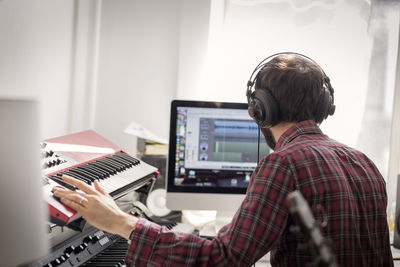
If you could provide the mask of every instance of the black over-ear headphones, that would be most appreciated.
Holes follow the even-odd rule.
[[[280,52],[282,53],[277,53],[270,56],[261,61],[253,71],[247,84],[247,89],[246,94],[248,102],[248,111],[250,115],[260,127],[270,128],[280,121],[280,109],[277,101],[268,88],[260,88],[255,90],[254,86],[258,77],[260,70],[275,57],[281,55],[296,55],[307,59],[319,66],[314,60],[302,54],[293,52]],[[330,115],[333,115],[335,111],[334,98],[334,90],[330,83],[330,80],[321,67],[318,67],[322,70],[324,77],[324,82],[321,94],[319,98],[314,116],[315,122],[320,123]]]

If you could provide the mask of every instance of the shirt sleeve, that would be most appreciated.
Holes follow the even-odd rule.
[[[286,195],[293,190],[294,185],[290,170],[284,159],[273,153],[265,157],[253,174],[244,200],[231,222],[220,230],[217,236],[212,240],[205,239],[192,235],[172,232],[165,227],[150,222],[144,219],[140,218],[131,237],[131,242],[125,260],[126,266],[188,266],[192,265],[201,266],[246,266],[251,265],[273,248],[286,227],[288,215],[288,206],[286,202]]]

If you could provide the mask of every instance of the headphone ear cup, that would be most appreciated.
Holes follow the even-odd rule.
[[[315,121],[318,123],[323,123],[321,122],[329,116],[327,115],[331,115],[333,114],[334,110],[333,101],[331,94],[324,84],[323,89],[323,90],[318,100],[315,113]],[[333,112],[332,111],[333,108]]]
[[[268,128],[271,127],[278,122],[280,114],[279,106],[275,98],[268,89],[256,89],[251,95],[249,106],[248,110],[250,115],[260,127],[264,127]]]

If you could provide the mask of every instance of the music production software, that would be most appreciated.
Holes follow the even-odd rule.
[[[246,188],[250,179],[251,173],[255,169],[257,162],[257,149],[258,127],[248,115],[247,110],[239,109],[200,108],[194,107],[178,107],[177,113],[175,177],[174,182],[176,186],[201,186],[224,187],[235,187]],[[267,154],[269,151],[265,143],[261,139],[260,156]]]

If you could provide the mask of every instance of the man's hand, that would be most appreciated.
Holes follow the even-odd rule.
[[[60,189],[62,188],[54,188],[54,195],[60,198],[61,202],[80,213],[84,219],[92,225],[107,232],[119,235],[127,239],[131,231],[135,226],[137,221],[136,217],[128,215],[120,209],[110,195],[108,194],[102,189],[97,180],[94,183],[94,188],[89,186],[83,182],[69,176],[63,175],[62,179],[68,183],[75,186],[81,190],[82,192]]]

